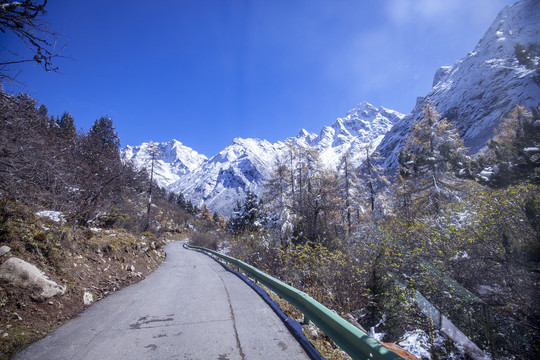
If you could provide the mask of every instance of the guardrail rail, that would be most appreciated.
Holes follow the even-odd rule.
[[[186,247],[206,252],[211,254],[224,260],[228,263],[233,264],[244,271],[254,279],[263,284],[282,297],[302,312],[305,318],[312,322],[329,336],[340,348],[346,352],[354,359],[395,360],[403,360],[403,358],[384,346],[374,339],[305,293],[269,275],[246,263],[237,259],[203,247],[185,244]]]

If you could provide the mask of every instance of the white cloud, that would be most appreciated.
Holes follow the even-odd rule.
[[[512,3],[507,0],[389,0],[386,4],[386,11],[389,21],[396,26],[400,26],[423,22],[435,25],[443,25],[450,22],[459,21],[473,21],[477,20],[482,22],[488,19],[493,19],[495,14],[506,4]]]

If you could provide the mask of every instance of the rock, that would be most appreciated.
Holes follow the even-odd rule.
[[[92,304],[93,302],[93,294],[87,291],[85,291],[83,297],[83,304],[87,306]]]
[[[305,334],[309,337],[313,339],[317,339],[320,336],[318,328],[315,325],[311,324],[309,325],[303,325],[302,327]]]
[[[348,313],[343,316],[344,319],[367,334],[368,332],[360,325],[352,314]]]
[[[2,256],[9,252],[12,249],[9,246],[5,245],[0,247],[0,256]]]
[[[35,266],[25,261],[15,257],[11,257],[0,266],[0,280],[11,284],[16,287],[28,289],[32,291],[31,297],[33,300],[41,302],[54,296],[59,295],[63,295],[67,288],[59,285],[51,280],[40,270]]]
[[[135,272],[135,267],[132,265],[131,265],[127,267],[127,271],[134,272]]]

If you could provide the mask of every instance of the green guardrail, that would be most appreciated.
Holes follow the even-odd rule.
[[[234,258],[206,248],[186,244],[186,247],[210,253],[226,261],[239,267],[257,281],[263,284],[288,301],[303,313],[305,318],[309,319],[330,337],[339,346],[354,359],[395,360],[404,360],[399,356],[335,313],[321,304],[305,293],[275,278],[240,260]]]

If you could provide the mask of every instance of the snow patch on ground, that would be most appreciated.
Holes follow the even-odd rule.
[[[60,222],[61,223],[65,222],[65,217],[61,212],[57,211],[46,210],[42,210],[42,211],[37,212],[34,214],[40,217],[45,217],[50,219],[56,222]]]
[[[398,345],[415,356],[420,359],[431,359],[431,355],[429,350],[431,347],[430,338],[427,333],[420,329],[415,330],[406,332],[403,336],[403,340],[398,341]]]

